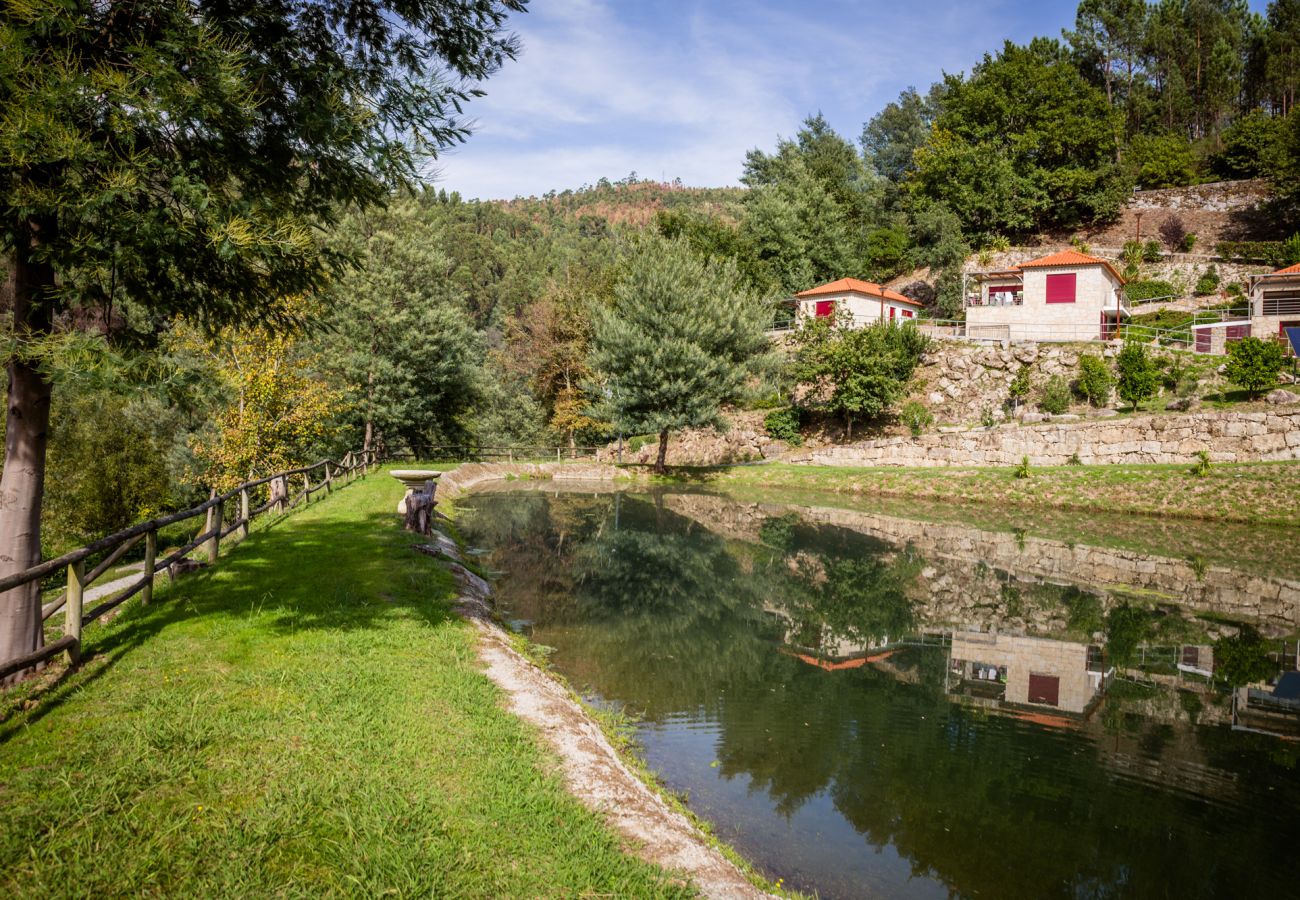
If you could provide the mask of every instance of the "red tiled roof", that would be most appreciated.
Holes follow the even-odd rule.
[[[880,297],[920,308],[922,304],[899,293],[883,287],[878,284],[851,278],[844,278],[795,294],[799,298],[805,298],[833,294],[856,292],[879,298]]]
[[[1122,285],[1126,281],[1109,261],[1072,250],[1065,250],[1053,254],[1018,264],[1020,269],[1043,267],[1063,267],[1093,265],[1101,265],[1107,268]]]
[[[1296,264],[1279,269],[1273,273],[1274,275],[1281,274],[1300,274],[1300,264]]]

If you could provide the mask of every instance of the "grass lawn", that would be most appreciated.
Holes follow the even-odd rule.
[[[616,836],[565,792],[552,759],[529,730],[499,706],[499,691],[477,669],[472,628],[449,613],[453,581],[432,559],[412,552],[393,512],[401,487],[383,474],[376,474],[257,532],[214,568],[160,588],[150,608],[130,603],[118,619],[86,630],[86,665],[49,688],[23,686],[0,698],[0,895],[14,897],[134,895],[284,896],[640,896],[690,893],[689,886],[624,853]]]
[[[1016,478],[1012,468],[858,468],[778,464],[673,470],[665,479],[668,483],[681,482],[709,484],[723,490],[734,485],[802,489],[1010,507],[1047,508],[1289,526],[1300,524],[1300,462],[1213,464],[1206,478],[1194,476],[1189,465],[1124,465],[1033,467],[1026,478]]]

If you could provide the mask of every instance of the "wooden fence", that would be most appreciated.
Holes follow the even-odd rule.
[[[67,587],[61,596],[42,606],[42,622],[63,608],[64,612],[64,636],[30,654],[0,663],[0,680],[66,652],[72,665],[80,661],[82,628],[139,593],[145,605],[151,601],[156,574],[166,569],[171,577],[178,565],[200,546],[209,564],[217,562],[221,541],[233,533],[246,538],[253,519],[269,511],[283,515],[301,503],[306,505],[316,492],[331,492],[340,478],[344,484],[364,475],[379,461],[374,451],[349,452],[340,463],[327,459],[314,464],[246,482],[195,507],[143,522],[0,580],[0,594],[35,581],[43,581],[67,569]],[[142,577],[86,612],[82,609],[86,588],[142,540],[145,546]],[[159,561],[157,557],[160,530],[199,516],[205,516],[203,532]],[[88,573],[87,562],[103,554]],[[301,478],[301,489],[291,494],[297,478]]]

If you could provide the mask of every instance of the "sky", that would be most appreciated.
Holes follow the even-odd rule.
[[[483,85],[488,94],[466,106],[475,131],[466,144],[444,155],[437,163],[435,184],[470,198],[501,199],[542,194],[629,175],[701,186],[737,185],[747,149],[771,150],[780,136],[793,136],[806,116],[821,111],[838,132],[856,142],[865,122],[910,85],[923,91],[946,72],[964,72],[1007,39],[1022,43],[1037,35],[1057,36],[1074,22],[1075,0],[716,0],[531,0],[528,13],[511,19],[523,52]]]

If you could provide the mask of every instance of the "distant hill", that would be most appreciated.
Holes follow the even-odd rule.
[[[544,222],[558,215],[575,220],[588,216],[604,220],[610,224],[643,227],[652,223],[660,210],[686,209],[734,224],[740,219],[745,188],[702,188],[686,187],[677,182],[670,183],[647,180],[625,180],[614,182],[603,179],[595,185],[559,192],[552,191],[542,196],[494,202],[513,213],[524,215],[536,222]]]

